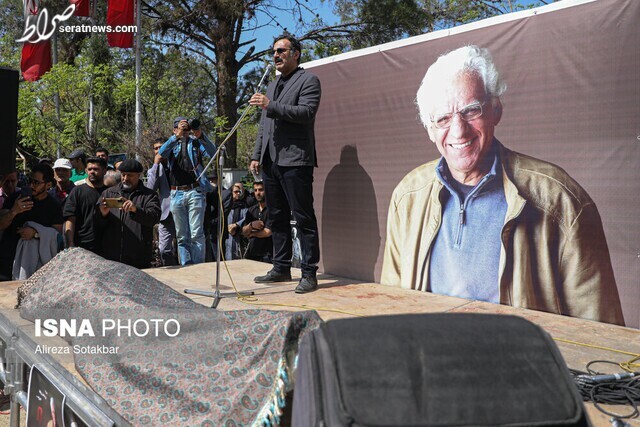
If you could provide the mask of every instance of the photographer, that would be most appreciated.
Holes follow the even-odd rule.
[[[201,263],[205,261],[205,250],[204,219],[206,200],[205,193],[212,191],[212,187],[206,175],[197,180],[206,164],[203,160],[204,155],[213,156],[216,150],[215,146],[200,129],[200,121],[195,119],[190,122],[185,117],[179,117],[174,120],[173,127],[173,135],[163,144],[158,153],[161,157],[167,159],[169,168],[169,180],[171,191],[171,200],[170,207],[175,223],[179,257],[181,265]]]

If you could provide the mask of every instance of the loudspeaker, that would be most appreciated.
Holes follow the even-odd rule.
[[[15,70],[0,67],[0,92],[1,96],[0,107],[0,128],[2,131],[2,136],[0,139],[0,174],[15,168],[18,109],[18,91],[19,73]]]
[[[552,338],[538,326],[522,318],[512,316],[466,313],[437,313],[330,320],[304,336],[300,343],[293,401],[292,425],[297,427],[332,426],[412,426],[416,427],[475,426],[563,426],[586,427],[590,425],[582,401],[561,355]]]

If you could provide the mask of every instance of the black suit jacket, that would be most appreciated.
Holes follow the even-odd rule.
[[[277,98],[274,97],[276,87],[281,75],[269,85],[266,95],[270,101],[268,106],[262,113],[257,139],[252,158],[263,163],[263,159],[268,150],[273,162],[280,166],[317,166],[314,129],[315,116],[319,105],[321,94],[320,80],[313,74],[303,69],[299,68],[291,77]]]

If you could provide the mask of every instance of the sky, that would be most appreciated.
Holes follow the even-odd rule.
[[[270,17],[263,13],[257,15],[258,22],[263,23],[272,22],[272,25],[267,25],[255,31],[246,32],[243,36],[243,40],[249,40],[256,37],[255,45],[257,50],[262,50],[270,47],[275,37],[283,33],[285,27],[291,34],[298,35],[306,32],[299,27],[291,14],[272,10],[271,13],[275,15],[280,26],[277,26]],[[329,0],[301,0],[318,14],[324,20],[326,25],[331,25],[339,23],[340,19],[333,12],[333,1]],[[533,4],[539,4],[539,0],[513,0],[514,2],[526,6]],[[314,19],[314,15],[308,11],[304,17],[305,21],[310,21]],[[293,0],[275,0],[285,4],[293,4]]]
[[[243,40],[248,40],[254,38],[258,39],[255,41],[256,50],[261,50],[269,48],[273,42],[273,39],[284,32],[284,27],[289,32],[295,35],[299,35],[305,32],[298,24],[290,13],[272,11],[276,18],[275,22],[270,17],[263,13],[257,14],[257,20],[261,23],[272,22],[272,25],[267,25],[255,31],[248,31],[243,34]],[[333,12],[333,7],[332,2],[316,0],[308,0],[303,2],[316,12],[324,20],[326,25],[331,25],[339,23],[339,18]],[[304,15],[305,22],[310,22],[314,19],[314,15],[307,11]],[[290,0],[285,0],[290,3],[294,3]],[[276,26],[277,21],[280,26]]]

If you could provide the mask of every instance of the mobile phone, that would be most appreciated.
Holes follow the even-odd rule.
[[[21,188],[21,197],[25,197],[28,196],[28,197],[32,196],[32,190],[31,186],[26,186]]]
[[[121,196],[120,198],[105,198],[105,202],[107,207],[110,208],[122,208],[123,206],[124,200]]]
[[[263,180],[261,176],[255,169],[251,169],[251,173],[253,177],[255,183],[256,182],[263,182]]]

